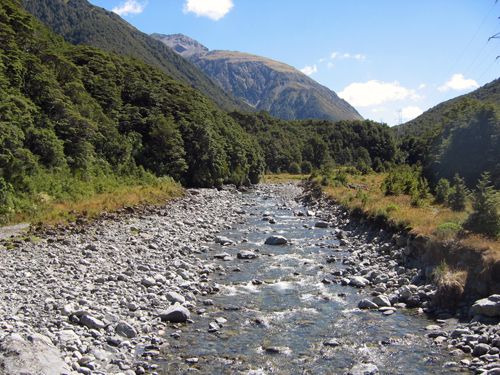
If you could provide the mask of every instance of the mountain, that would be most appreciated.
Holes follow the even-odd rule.
[[[139,31],[116,14],[91,4],[85,0],[20,0],[25,9],[51,28],[55,32],[74,45],[84,44],[102,49],[107,52],[117,52],[125,56],[134,56],[172,76],[175,80],[183,82],[196,89],[215,103],[220,110],[234,110],[253,111],[253,109],[238,98],[224,90],[205,74],[198,69],[193,63],[174,52],[162,43]]]
[[[345,120],[359,120],[363,119],[355,109],[331,90],[321,85],[303,73],[288,65],[268,58],[240,52],[216,50],[210,51],[200,43],[182,34],[166,35],[154,33],[152,37],[163,42],[179,54],[189,59],[227,91],[242,99],[256,109],[268,111],[272,116],[285,120],[310,118],[317,119],[329,119],[334,121]]]
[[[500,79],[497,79],[471,92],[443,102],[428,110],[418,117],[404,124],[393,127],[396,133],[402,138],[407,135],[421,136],[423,133],[441,122],[443,115],[453,107],[464,99],[473,99],[482,102],[490,101],[495,104],[500,104]]]

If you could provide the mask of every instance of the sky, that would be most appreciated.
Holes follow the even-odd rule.
[[[116,13],[142,32],[168,34],[181,33],[196,40],[211,50],[217,49],[245,52],[269,58],[288,64],[310,76],[314,80],[332,90],[352,105],[364,118],[386,123],[391,126],[409,121],[439,103],[472,91],[492,81],[500,76],[500,11],[499,0],[251,0],[90,0],[91,3]]]

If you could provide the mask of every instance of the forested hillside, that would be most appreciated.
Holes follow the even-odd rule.
[[[482,102],[490,101],[493,103],[500,105],[500,79],[496,79],[474,91],[443,102],[428,110],[418,117],[404,124],[394,127],[395,133],[401,138],[402,138],[408,135],[421,136],[428,130],[435,125],[439,124],[444,114],[457,104],[464,99],[473,99]]]
[[[474,188],[484,172],[489,172],[493,182],[500,188],[500,105],[464,98],[443,114],[440,121],[430,128],[420,137],[409,135],[403,140],[402,149],[408,153],[407,163],[422,165],[424,173],[431,183],[435,185],[441,177],[451,181],[456,173],[465,179],[466,185],[470,188]]]
[[[18,0],[4,0],[0,8],[0,172],[1,198],[6,205],[13,196],[24,194],[35,196],[40,193],[56,196],[72,189],[72,181],[129,176],[138,178],[148,170],[157,176],[170,176],[187,185],[212,186],[227,183],[243,184],[249,181],[257,182],[264,169],[264,162],[261,149],[253,137],[249,136],[231,117],[217,109],[214,104],[195,90],[174,80],[168,75],[136,58],[125,57],[86,46],[73,46],[65,42],[23,10]]]
[[[172,76],[175,80],[183,82],[197,89],[205,96],[211,99],[219,109],[253,111],[253,109],[242,101],[224,90],[193,64],[188,60],[178,55],[162,43],[136,29],[116,14],[91,4],[86,0],[20,0],[24,7],[32,14],[71,44],[78,45],[84,44],[102,49],[107,52],[116,52],[125,56],[134,56]]]

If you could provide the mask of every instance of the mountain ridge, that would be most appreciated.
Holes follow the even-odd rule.
[[[290,65],[264,57],[238,51],[210,50],[197,41],[181,34],[167,35],[156,33],[150,35],[163,42],[173,50],[190,60],[222,87],[258,110],[266,110],[273,116],[286,120],[311,118],[316,119],[327,119],[335,121],[344,120],[359,120],[363,119],[355,109],[343,99],[339,98],[335,92],[320,84]]]

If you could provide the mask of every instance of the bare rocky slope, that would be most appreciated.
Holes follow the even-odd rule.
[[[161,41],[181,55],[189,59],[198,67],[226,90],[245,101],[256,109],[268,111],[272,116],[286,120],[312,118],[316,119],[345,120],[363,120],[359,114],[349,103],[338,97],[336,93],[326,87],[321,85],[303,73],[288,65],[268,58],[241,52],[216,50],[210,51],[205,46],[194,40],[181,34],[165,35],[154,33],[152,37]]]

